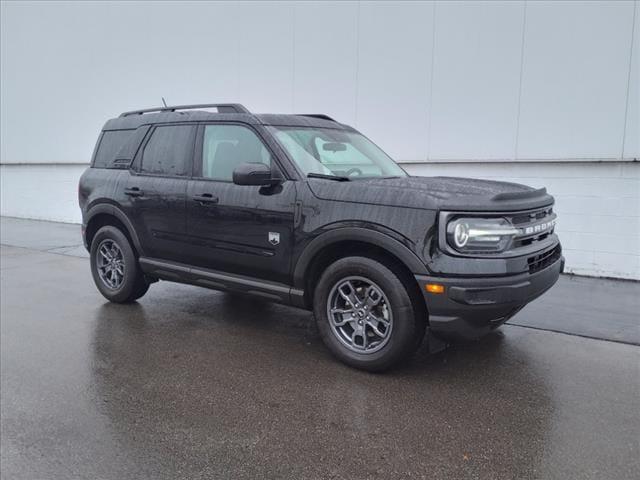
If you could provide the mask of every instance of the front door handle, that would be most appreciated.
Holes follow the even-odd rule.
[[[202,205],[211,204],[217,204],[219,200],[218,197],[216,197],[209,193],[205,193],[203,194],[194,196],[193,199],[194,200]]]
[[[124,193],[126,195],[133,197],[140,197],[144,195],[144,192],[137,187],[132,187],[130,188],[125,188]]]

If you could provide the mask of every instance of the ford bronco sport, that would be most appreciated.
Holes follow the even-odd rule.
[[[82,175],[79,188],[84,244],[89,251],[92,275],[100,292],[112,302],[131,302],[144,295],[153,281],[166,280],[233,292],[242,292],[313,311],[322,339],[333,354],[351,366],[373,371],[383,370],[412,355],[426,335],[435,338],[476,338],[496,328],[555,283],[565,264],[555,229],[554,199],[546,191],[512,183],[459,178],[410,176],[379,148],[359,132],[324,115],[256,115],[237,103],[169,107],[128,112],[108,121],[100,133],[90,167]]]

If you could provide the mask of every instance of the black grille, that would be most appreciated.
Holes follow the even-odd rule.
[[[558,245],[552,249],[537,255],[528,258],[527,261],[528,263],[529,273],[535,273],[547,267],[557,261],[561,256],[561,247],[562,246]]]
[[[522,224],[526,224],[534,221],[539,220],[551,215],[553,212],[553,207],[548,207],[537,211],[513,215],[511,218],[512,223],[516,226]]]
[[[526,212],[514,214],[508,218],[515,227],[521,229],[521,233],[515,238],[512,248],[524,247],[545,239],[554,232],[553,228],[540,231],[535,231],[531,233],[526,232],[527,227],[532,227],[543,222],[556,219],[552,206],[534,211]]]

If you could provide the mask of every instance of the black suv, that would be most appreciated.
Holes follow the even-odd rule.
[[[247,293],[313,311],[324,342],[334,354],[349,365],[369,370],[382,370],[413,354],[427,332],[433,338],[476,338],[496,328],[555,283],[565,264],[555,229],[554,199],[543,190],[511,183],[458,178],[410,176],[384,152],[356,130],[324,115],[255,115],[238,103],[168,107],[128,112],[108,121],[100,134],[90,166],[80,178],[79,193],[85,247],[90,251],[92,275],[99,291],[112,302],[132,302],[145,294],[150,284],[160,279],[227,291]]]

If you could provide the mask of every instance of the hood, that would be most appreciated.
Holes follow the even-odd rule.
[[[396,178],[363,179],[345,182],[317,179],[308,179],[309,186],[314,195],[320,199],[391,206],[437,210],[472,211],[511,211],[542,207],[553,203],[553,197],[547,194],[546,189],[535,189],[521,184],[465,178],[449,177],[400,177]]]

